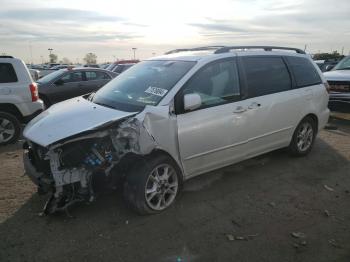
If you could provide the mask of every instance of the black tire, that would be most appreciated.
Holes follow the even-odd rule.
[[[1,111],[0,112],[0,145],[4,145],[14,143],[17,141],[21,133],[21,124],[17,118],[13,115],[9,113]],[[6,128],[6,127],[13,130],[15,132],[14,133],[10,135],[3,129]],[[6,120],[6,126],[3,126]]]
[[[307,155],[311,150],[313,146],[317,133],[317,125],[314,119],[313,118],[308,116],[303,119],[298,125],[294,132],[291,142],[288,148],[290,154],[297,157],[301,157]],[[308,143],[305,142],[305,148],[299,145],[303,144],[301,140],[305,138],[306,140],[306,137],[302,138],[299,137],[302,136],[303,130],[307,127],[308,127],[312,129],[312,135],[311,140],[307,139]]]
[[[153,214],[158,213],[166,209],[174,203],[176,198],[179,194],[182,184],[182,178],[181,173],[178,167],[174,161],[170,158],[164,155],[156,155],[156,156],[147,158],[142,160],[129,170],[125,180],[124,187],[124,197],[129,206],[133,209],[138,213],[142,215]],[[163,165],[167,165],[173,168],[172,170],[174,171],[177,179],[178,184],[175,196],[173,196],[170,204],[160,210],[155,209],[147,202],[146,197],[146,183],[156,183],[149,179],[153,170],[158,167]]]

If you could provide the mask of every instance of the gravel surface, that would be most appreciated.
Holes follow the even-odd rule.
[[[128,209],[122,200],[120,192],[110,192],[99,195],[97,201],[89,205],[79,205],[70,210],[74,218],[70,218],[63,214],[47,217],[38,217],[47,196],[38,196],[35,192],[35,188],[27,177],[23,177],[20,143],[0,148],[0,261],[153,261],[309,261],[350,261],[350,122],[334,120],[331,128],[320,133],[312,152],[305,158],[292,158],[282,149],[193,179],[187,182],[183,192],[173,207],[161,214],[149,216],[138,216]]]

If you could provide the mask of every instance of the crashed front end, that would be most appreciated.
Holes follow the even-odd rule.
[[[25,172],[38,187],[38,193],[50,193],[50,196],[44,208],[44,214],[50,214],[60,211],[66,211],[68,207],[78,202],[87,201],[93,201],[95,197],[93,183],[95,178],[105,178],[111,185],[123,174],[116,174],[115,171],[123,158],[130,154],[145,155],[151,152],[156,146],[154,138],[149,134],[142,121],[135,117],[131,116],[114,122],[106,126],[85,132],[60,140],[45,147],[28,139],[24,144],[24,164]]]

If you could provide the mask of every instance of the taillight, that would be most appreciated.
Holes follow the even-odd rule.
[[[325,82],[324,85],[328,93],[330,93],[330,86],[328,82]]]
[[[39,99],[38,88],[36,84],[35,83],[31,83],[29,86],[31,94],[32,102],[34,102],[38,100]]]

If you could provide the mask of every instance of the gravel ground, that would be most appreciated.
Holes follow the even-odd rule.
[[[76,206],[70,211],[74,218],[69,218],[64,214],[48,217],[38,217],[46,197],[35,195],[35,188],[23,173],[20,144],[0,148],[0,261],[174,261],[346,261],[350,260],[350,125],[347,121],[333,120],[332,124],[337,130],[324,130],[319,135],[312,152],[305,158],[291,158],[282,149],[191,180],[186,183],[183,193],[172,208],[160,214],[151,216],[138,216],[127,208],[121,198],[120,192],[112,192],[101,194],[93,204]]]

